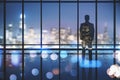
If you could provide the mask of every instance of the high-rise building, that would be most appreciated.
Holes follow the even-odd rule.
[[[0,44],[4,43],[3,42],[3,36],[0,36]]]
[[[26,26],[25,19],[26,17],[24,13],[24,26],[23,26],[23,23],[22,18],[23,20],[23,15],[21,13],[20,15],[20,20],[19,25],[19,29],[17,37],[17,43],[21,44],[22,42],[22,35],[23,27],[24,27],[24,35],[26,32]]]
[[[13,30],[13,25],[11,24],[9,24],[6,30],[6,42],[7,44],[11,44],[12,42],[13,35],[13,31],[12,28]]]
[[[103,39],[104,43],[107,44],[111,41],[110,40],[108,33],[108,26],[106,22],[104,26]]]

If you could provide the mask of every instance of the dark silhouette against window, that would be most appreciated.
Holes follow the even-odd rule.
[[[83,46],[82,53],[82,57],[84,60],[85,56],[86,46],[88,46],[89,54],[89,60],[92,60],[92,42],[94,38],[94,24],[90,23],[89,20],[89,18],[90,20],[89,15],[85,15],[85,22],[81,24],[80,29],[80,38],[82,41],[82,48]]]

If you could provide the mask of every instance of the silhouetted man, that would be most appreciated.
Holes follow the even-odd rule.
[[[85,57],[85,50],[86,46],[88,46],[89,54],[89,60],[92,60],[92,42],[94,38],[94,25],[93,24],[89,22],[89,15],[85,15],[85,23],[82,23],[80,27],[80,37],[82,41],[82,48],[83,46],[82,53],[83,60]]]

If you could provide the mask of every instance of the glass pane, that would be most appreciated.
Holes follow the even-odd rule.
[[[61,73],[60,79],[63,80],[79,80],[77,79],[78,77],[77,76],[79,67],[77,65],[78,60],[77,57],[77,52],[75,49],[74,51],[72,50],[73,51],[67,50],[69,51],[65,50],[61,50],[60,53],[60,68],[61,66],[60,71],[60,75]]]
[[[24,21],[25,25],[24,28],[25,26],[24,35],[24,43],[27,44],[40,44],[41,40],[40,42],[41,38],[40,40],[40,30],[41,32],[40,27],[40,23],[41,25],[40,20],[40,14],[41,16],[40,11],[40,3],[25,3],[24,9],[25,7],[24,11],[25,9],[24,13],[25,11],[24,16],[25,16]]]
[[[79,32],[80,30],[79,35],[79,44],[83,45],[79,47],[81,48],[83,46],[91,48],[92,47],[93,48],[95,47],[91,44],[95,44],[95,3],[80,3],[79,6],[79,22],[80,20],[79,24],[80,22],[79,29],[80,29]]]
[[[42,50],[41,56],[42,58],[42,76],[43,80],[58,80],[59,78],[59,51],[55,50],[57,51],[53,50]]]
[[[119,44],[120,44],[120,21],[119,23],[120,19],[120,9],[119,11],[120,7],[120,4],[118,2],[116,5],[116,43]]]
[[[113,44],[113,3],[98,3],[98,25],[97,23],[98,27],[98,33],[97,36],[98,34],[98,38],[97,41],[98,39],[98,44]]]
[[[98,78],[96,79],[100,80],[102,79],[109,80],[114,80],[108,76],[107,73],[107,69],[110,68],[110,67],[113,63],[113,52],[110,54],[105,54],[107,55],[103,54],[104,55],[98,55],[98,59],[102,64],[100,68],[98,68]],[[99,54],[99,53],[98,52],[98,54]]]
[[[3,9],[3,5],[4,4],[0,3],[0,48],[4,46],[2,46],[4,39],[3,38],[4,28],[4,24],[3,20],[4,14]]]
[[[4,63],[3,56],[3,52],[4,51],[0,50],[0,80],[3,80],[3,76],[4,72],[3,74]]]
[[[95,50],[92,50],[92,54],[90,54],[89,50],[86,49],[84,54],[82,51],[79,51],[79,68],[80,66],[79,72],[80,80],[96,80],[96,77],[95,77],[97,73],[95,70],[97,68],[101,67],[101,62],[99,60],[95,60],[95,53],[96,55]]]
[[[42,10],[43,10],[42,13],[43,15],[42,20],[43,18],[42,25],[42,44],[50,44],[45,47],[49,47],[56,46],[55,44],[59,44],[59,7],[58,3],[43,3]]]
[[[22,58],[21,51],[19,50],[8,50],[10,51],[6,51],[6,80],[21,80],[22,74]]]
[[[78,46],[74,46],[77,44],[77,4],[75,3],[62,3],[61,6],[61,19],[60,34],[60,44],[64,44],[60,46],[61,48],[66,47],[75,48]],[[65,45],[66,44],[68,45]]]
[[[40,80],[41,70],[40,72],[41,67],[40,64],[41,66],[40,52],[40,50],[26,50],[25,52],[24,63],[25,67],[24,68],[25,72],[24,70],[25,76],[24,80]]]
[[[7,3],[6,6],[6,44],[22,44],[22,25],[21,27],[22,23],[21,20],[20,15],[22,11],[21,12],[22,8],[21,10],[22,7],[20,3]]]

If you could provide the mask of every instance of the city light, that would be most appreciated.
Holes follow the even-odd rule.
[[[115,78],[120,78],[120,65],[119,67],[116,63],[115,65],[111,65],[110,68],[107,69],[107,74],[110,76],[108,77]]]
[[[116,51],[114,54],[115,59],[119,62],[117,63],[120,63],[120,51]]]
[[[11,80],[17,80],[17,76],[15,74],[11,74],[9,78]]]
[[[61,50],[60,53],[60,57],[63,58],[67,58],[68,54],[67,55],[67,51]]]
[[[32,70],[32,74],[33,76],[37,76],[39,74],[39,70],[37,68],[33,68]]]
[[[15,30],[16,30],[18,34],[14,35],[12,30],[14,29],[13,25],[15,24],[8,24],[9,28],[7,29],[6,30],[6,43],[9,44],[18,44],[22,43],[22,29],[23,31],[22,27],[23,29],[22,19],[23,15],[21,13],[20,16],[19,24],[18,28],[15,28]],[[78,47],[75,45],[71,45],[73,44],[77,44],[77,36],[75,36],[75,35],[72,31],[70,27],[67,28],[63,27],[64,28],[60,28],[61,33],[60,38],[60,43],[63,44],[63,43],[66,44],[70,44],[69,46],[64,46],[66,45],[61,46],[61,47],[65,48],[63,47],[68,48],[74,48]],[[28,27],[25,20],[24,25],[24,43],[27,44],[39,44],[40,42],[40,34],[38,33],[36,33],[36,29],[34,27],[36,26],[32,26],[32,28],[31,29],[29,25]],[[45,44],[58,44],[59,42],[59,36],[58,32],[60,30],[55,27],[53,27],[49,30],[45,29],[42,30],[42,43]],[[110,42],[111,38],[110,35],[108,33],[108,25],[106,21],[104,24],[104,28],[103,33],[99,33],[97,36],[98,36],[97,42],[98,40],[98,44],[104,44],[108,43],[107,44],[112,43]],[[110,46],[98,45],[98,48],[111,48]],[[53,46],[49,46],[52,48],[59,48],[59,46],[57,45],[51,45]],[[27,48],[37,48],[34,46],[24,46]],[[47,48],[49,47],[48,45],[44,45],[43,47]],[[79,39],[79,43],[81,44],[81,39]],[[26,18],[26,16],[24,13],[24,18]],[[18,48],[20,47],[14,46],[16,49],[16,47]],[[3,41],[3,37],[1,37],[2,39]],[[103,37],[107,36],[106,37],[106,38]],[[119,38],[119,36],[116,37]],[[120,41],[116,41],[119,42],[120,42]],[[69,34],[70,33],[72,34]],[[39,46],[38,47],[39,49]],[[81,46],[80,47],[81,49]]]
[[[7,25],[10,27],[11,27],[14,25],[12,24]]]
[[[30,56],[31,58],[35,58],[37,55],[35,50],[30,50]]]
[[[23,17],[22,12],[20,15],[20,19],[22,19]],[[26,15],[24,13],[24,20],[26,17]]]
[[[30,57],[33,58],[34,58],[38,55],[35,53],[30,53]]]
[[[11,57],[11,61],[12,65],[17,66],[18,66],[19,62],[19,54],[16,54],[12,53]]]
[[[50,56],[51,60],[57,60],[58,59],[58,55],[54,53],[53,52]]]
[[[47,72],[46,75],[47,79],[52,79],[53,77],[53,73],[51,72]]]
[[[59,75],[59,70],[60,69],[56,68],[52,70],[52,73],[55,75]]]
[[[41,56],[43,59],[48,58],[48,54],[47,51],[42,51]]]

